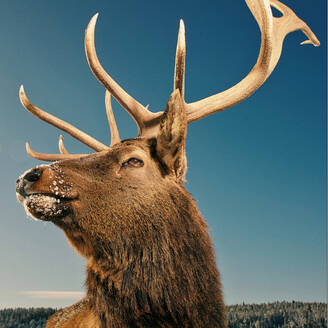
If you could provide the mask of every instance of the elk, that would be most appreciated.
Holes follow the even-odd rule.
[[[16,182],[17,197],[29,215],[36,219],[50,221],[63,230],[70,245],[87,261],[86,278],[87,295],[81,301],[56,313],[49,319],[47,327],[118,327],[122,328],[135,327],[226,327],[225,311],[219,275],[207,226],[194,201],[184,186],[187,164],[185,150],[185,141],[188,124],[209,115],[229,108],[247,98],[265,82],[274,69],[280,56],[285,35],[296,30],[302,30],[308,39],[301,43],[319,46],[319,41],[308,26],[289,8],[277,0],[246,0],[247,5],[255,18],[261,32],[261,46],[256,64],[245,78],[229,89],[193,103],[186,103],[184,99],[185,45],[184,22],[180,21],[176,54],[173,91],[163,112],[153,113],[124,91],[104,70],[96,55],[94,36],[97,14],[91,20],[85,32],[85,47],[87,59],[92,72],[106,90],[105,102],[111,137],[110,146],[105,145],[68,123],[42,110],[31,103],[21,86],[19,94],[22,105],[32,114],[66,132],[94,150],[94,154],[69,154],[60,135],[59,142],[60,154],[47,154],[36,152],[26,143],[27,153],[33,158],[54,163],[38,166],[27,171]],[[111,94],[128,112],[138,125],[138,137],[121,141],[111,106]],[[283,15],[278,18],[272,16],[271,5]]]

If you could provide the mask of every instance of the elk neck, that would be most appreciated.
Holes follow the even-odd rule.
[[[224,327],[224,306],[222,301],[221,288],[212,245],[207,230],[207,225],[198,210],[193,199],[187,192],[182,184],[175,184],[168,189],[156,193],[156,204],[148,209],[140,208],[138,213],[130,213],[139,217],[132,220],[139,225],[129,228],[123,235],[114,237],[114,242],[109,238],[105,243],[103,238],[97,241],[101,247],[96,248],[100,251],[88,260],[86,285],[90,302],[103,327]],[[128,217],[124,217],[124,222],[133,221]]]

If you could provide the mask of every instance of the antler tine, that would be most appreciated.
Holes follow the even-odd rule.
[[[69,154],[69,153],[66,149],[63,142],[63,137],[61,134],[59,137],[58,147],[59,145],[59,150],[61,154]]]
[[[88,154],[49,154],[36,152],[31,149],[28,142],[26,142],[26,151],[28,154],[30,156],[35,159],[52,162],[55,161],[61,160],[76,159],[83,157],[88,156]]]
[[[101,65],[99,61],[96,53],[94,37],[95,31],[95,27],[98,16],[98,13],[93,16],[88,25],[85,32],[85,46],[86,56],[91,70],[95,76],[99,81],[115,98],[122,106],[125,110],[126,109],[136,122],[138,126],[139,133],[138,134],[139,136],[144,135],[147,128],[148,122],[152,121],[157,115],[149,111],[142,105],[138,101],[133,98],[120,87],[107,73]]]
[[[120,142],[121,141],[113,112],[111,104],[111,96],[108,90],[106,90],[105,96],[105,100],[106,112],[110,129],[111,138],[110,147]]]
[[[108,147],[87,134],[68,123],[44,111],[32,104],[26,95],[22,84],[19,91],[20,101],[25,108],[32,114],[42,120],[66,132],[75,138],[96,151],[100,151],[108,149]]]
[[[261,31],[261,47],[259,56],[255,65],[249,74],[240,82],[231,88],[220,93],[190,104],[186,104],[188,123],[195,121],[214,113],[231,107],[247,98],[261,86],[271,74],[277,64],[281,54],[283,42],[287,34],[293,31],[301,29],[310,39],[302,43],[311,43],[315,46],[319,46],[320,43],[309,27],[300,19],[294,14],[292,10],[277,0],[245,0],[249,8],[256,20]],[[270,4],[282,12],[283,16],[278,18],[273,17]]]
[[[184,23],[182,19],[180,19],[180,24],[179,28],[177,45],[176,52],[175,64],[174,79],[174,88],[173,90],[179,89],[180,90],[180,94],[183,100],[184,100],[184,95],[185,73],[185,58],[186,54],[185,33],[185,28]]]
[[[300,20],[292,10],[288,7],[279,1],[277,0],[270,0],[271,5],[282,13],[285,19],[285,23],[283,25],[281,22],[280,28],[284,28],[285,30],[286,35],[289,33],[300,29],[308,38],[309,39],[302,42],[301,41],[301,45],[306,44],[311,44],[316,47],[320,46],[320,42],[312,31],[304,21]],[[278,17],[273,19],[278,20]]]

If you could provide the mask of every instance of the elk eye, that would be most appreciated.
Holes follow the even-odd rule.
[[[143,167],[144,164],[142,160],[135,158],[130,158],[130,159],[122,164],[123,167],[129,166],[130,167],[134,167],[138,168],[139,167]]]

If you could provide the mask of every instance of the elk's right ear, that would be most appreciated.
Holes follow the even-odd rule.
[[[157,138],[157,142],[156,149],[158,157],[168,170],[168,171],[176,176],[178,180],[183,181],[187,170],[187,164],[185,150],[185,141],[187,129],[187,117],[183,102],[178,88],[171,94],[166,108],[163,114],[160,124],[160,129]]]

